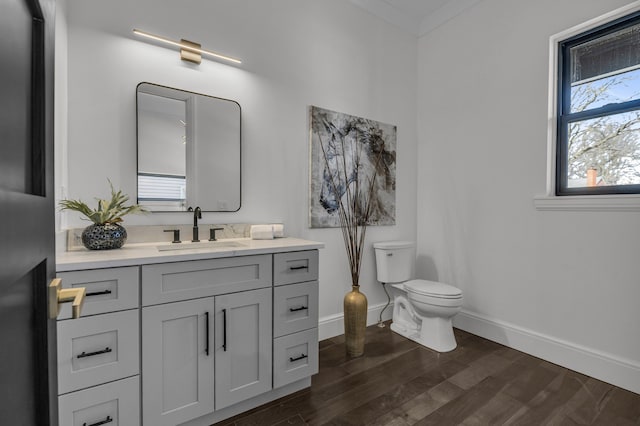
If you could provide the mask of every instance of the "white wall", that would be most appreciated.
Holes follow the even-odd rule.
[[[56,44],[55,48],[54,91],[55,95],[54,116],[54,137],[55,143],[54,150],[55,166],[54,170],[55,192],[55,198],[56,202],[67,197],[68,178],[67,149],[67,118],[68,114],[67,107],[67,76],[68,72],[67,63],[67,53],[68,49],[66,13],[66,0],[59,0],[56,4],[56,17],[55,34]],[[62,220],[67,218],[64,215],[57,213],[55,222],[56,240],[56,250],[61,249],[63,245],[62,230],[68,225]]]
[[[640,393],[640,342],[637,329],[640,322],[640,212],[569,212],[536,210],[533,197],[546,194],[548,46],[550,36],[631,2],[626,0],[517,0],[484,0],[419,40],[418,146],[418,227],[419,257],[423,260],[420,275],[457,285],[464,291],[464,310],[455,322],[458,326]]]
[[[387,24],[343,0],[185,0],[180,2],[164,0],[68,0],[68,113],[64,124],[68,126],[68,139],[57,140],[58,146],[68,145],[68,167],[62,156],[56,161],[61,177],[57,182],[69,181],[67,197],[87,200],[108,194],[107,177],[127,194],[136,194],[135,87],[144,81],[238,101],[242,107],[243,205],[238,213],[203,213],[203,223],[284,222],[287,235],[326,242],[320,253],[320,315],[325,321],[341,318],[343,294],[351,288],[340,229],[308,229],[309,146],[308,109],[310,104],[397,125],[397,226],[369,228],[368,241],[395,239],[415,239],[416,223],[417,126],[415,113],[417,76],[416,38]],[[204,59],[199,67],[180,62],[178,51],[147,43],[131,34],[133,27],[175,39],[183,38],[199,42],[206,48],[241,58],[244,63],[236,67]],[[364,261],[361,285],[371,305],[383,304],[387,299],[376,280],[372,249]],[[125,224],[188,224],[192,216],[178,213],[127,217]],[[69,227],[85,226],[75,213],[64,213]],[[340,321],[335,322],[332,333],[340,333]]]

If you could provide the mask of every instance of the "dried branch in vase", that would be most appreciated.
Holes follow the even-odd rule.
[[[370,150],[374,155],[372,173],[368,177],[363,168],[364,144],[359,143],[358,130],[355,137],[350,137],[346,134],[339,138],[328,141],[327,148],[320,137],[320,146],[322,150],[325,165],[324,178],[328,181],[334,195],[335,207],[338,215],[348,259],[353,286],[358,286],[366,233],[374,202],[375,182],[378,174],[377,170],[383,160],[384,147]]]

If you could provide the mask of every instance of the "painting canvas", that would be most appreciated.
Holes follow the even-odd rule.
[[[396,149],[396,126],[364,118],[312,106],[310,112],[311,165],[310,170],[310,228],[339,227],[338,202],[344,195],[347,185],[354,185],[354,176],[360,176],[361,182],[368,182],[375,174],[375,180],[372,195],[373,202],[369,225],[395,225]],[[331,184],[330,176],[339,176],[337,168],[346,166],[347,178],[335,185]]]

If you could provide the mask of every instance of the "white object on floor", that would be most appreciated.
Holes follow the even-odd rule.
[[[394,308],[391,329],[397,333],[439,352],[447,352],[456,348],[457,344],[453,333],[452,318],[460,311],[463,299],[461,290],[453,286],[437,282],[417,279],[412,279],[415,262],[415,246],[413,242],[399,241],[374,243],[376,256],[377,278],[380,282],[391,285],[394,302]]]

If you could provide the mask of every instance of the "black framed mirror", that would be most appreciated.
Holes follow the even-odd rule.
[[[241,203],[241,106],[234,101],[144,82],[138,85],[136,90],[137,112],[137,202],[153,212],[172,212],[187,211],[198,206],[204,211],[215,212],[231,212],[239,210]]]

